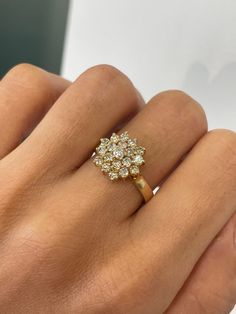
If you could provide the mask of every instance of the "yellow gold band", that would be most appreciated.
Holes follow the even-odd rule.
[[[135,178],[133,178],[133,181],[135,185],[139,191],[142,195],[146,203],[147,202],[154,196],[152,189],[151,188],[142,175],[140,175]]]

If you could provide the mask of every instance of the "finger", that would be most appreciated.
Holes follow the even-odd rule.
[[[1,137],[0,154],[0,158],[3,157],[15,148],[34,127],[45,114],[54,102],[69,85],[69,82],[55,75],[42,70],[32,65],[26,64],[21,64],[16,66],[7,73],[0,83],[0,131]]]
[[[161,314],[170,303],[189,275],[200,256],[223,226],[232,216],[236,209],[236,133],[224,130],[211,132],[202,139],[184,161],[167,180],[154,198],[133,217],[132,226],[132,238],[137,239],[136,245],[140,252],[140,259],[149,256],[149,262],[153,269],[156,285],[152,287],[162,301],[155,305]]]
[[[103,65],[92,68],[83,73],[69,89],[63,94],[37,128],[28,139],[21,148],[20,155],[28,154],[32,159],[40,162],[40,168],[45,168],[45,172],[50,168],[54,169],[53,173],[59,174],[70,171],[80,166],[86,158],[90,157],[91,151],[97,143],[100,137],[104,136],[120,123],[126,120],[138,111],[143,102],[139,94],[126,76],[116,69],[110,66]]]
[[[138,139],[138,143],[146,148],[145,160],[146,162],[142,169],[142,173],[148,182],[153,188],[158,185],[163,178],[172,170],[179,161],[201,137],[207,131],[207,124],[204,112],[200,106],[193,99],[182,92],[176,91],[169,91],[160,94],[153,98],[137,116],[126,125],[125,130],[129,131],[130,137],[134,137]],[[138,191],[130,180],[111,182],[106,175],[105,177],[101,172],[90,160],[81,167],[70,183],[72,188],[79,185],[82,195],[93,195],[93,198],[89,197],[89,202],[96,199],[97,205],[92,203],[89,207],[98,213],[97,206],[112,217],[112,220],[120,219],[124,219],[136,211],[143,201],[142,197]],[[112,200],[112,211],[109,205]]]
[[[236,221],[236,213],[234,215],[209,247],[195,267],[190,276],[165,314],[172,314],[179,313],[186,314],[190,313],[194,314],[209,313],[219,314],[228,313],[232,310],[236,303]]]

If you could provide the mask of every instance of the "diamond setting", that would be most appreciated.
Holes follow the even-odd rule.
[[[115,133],[113,133],[110,138],[102,138],[97,148],[93,157],[93,161],[95,165],[101,169],[103,173],[107,174],[111,181],[115,181],[119,179],[125,179],[129,177],[135,178],[139,175],[140,171],[140,167],[145,163],[144,156],[145,152],[145,148],[137,144],[137,139],[130,139],[128,132],[125,132],[119,135]]]
[[[130,167],[130,172],[132,176],[137,176],[139,173],[139,167],[135,165],[134,165]]]
[[[114,170],[114,171],[118,171],[121,167],[122,164],[120,160],[115,160],[114,162],[113,160],[112,167]]]
[[[124,152],[122,148],[118,147],[116,147],[115,149],[114,147],[113,154],[116,159],[122,160],[124,156]]]
[[[144,160],[142,156],[140,155],[135,155],[133,159],[134,164],[138,166],[142,165],[144,162]]]
[[[108,163],[103,163],[101,167],[101,170],[104,172],[108,173],[110,170],[110,164]]]
[[[128,168],[124,167],[120,169],[119,174],[121,178],[127,178],[129,176],[129,172]]]
[[[111,171],[110,173],[109,171],[109,175],[108,173],[110,180],[114,181],[118,179],[119,177],[117,172]]]
[[[124,157],[123,160],[123,162],[122,162],[125,167],[130,167],[132,163],[132,160],[128,157]]]

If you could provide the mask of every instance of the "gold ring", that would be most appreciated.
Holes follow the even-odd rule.
[[[140,167],[145,164],[144,156],[145,152],[145,148],[137,144],[137,139],[131,139],[127,131],[119,135],[115,133],[113,133],[110,138],[102,138],[93,155],[93,161],[96,166],[100,168],[103,173],[107,174],[111,181],[115,181],[119,179],[125,179],[130,178],[144,198],[145,202],[148,202],[153,196],[153,191],[140,172]]]

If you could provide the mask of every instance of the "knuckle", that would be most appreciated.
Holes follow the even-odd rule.
[[[220,145],[220,150],[223,154],[225,158],[227,156],[234,159],[236,159],[236,133],[233,131],[225,129],[216,129],[214,130],[213,130],[208,133],[208,137],[210,140],[215,145],[216,143],[219,147]]]
[[[192,98],[183,91],[182,90],[178,90],[172,89],[174,90],[167,90],[163,91],[155,96],[154,95],[154,99],[156,98],[161,100],[164,102],[172,102],[172,100],[173,100],[179,103],[186,103],[186,99],[188,100],[192,100]]]
[[[168,111],[170,115],[175,116],[179,120],[183,122],[186,127],[190,127],[193,132],[202,134],[206,133],[207,129],[207,121],[205,113],[201,105],[197,102],[191,97],[183,91],[179,90],[168,90],[160,93],[152,98],[150,102],[157,103],[159,107],[163,107],[163,110]]]
[[[143,105],[143,100],[132,83],[126,75],[119,70],[113,66],[105,64],[101,64],[92,67],[88,69],[78,77],[78,78],[75,82],[76,85],[82,82],[86,85],[86,88],[89,88],[94,91],[100,90],[96,95],[97,98],[104,97],[104,90],[107,96],[112,95],[116,95],[121,99],[125,101],[123,102],[130,106],[121,106],[127,110],[127,108],[133,108],[136,113],[137,109]]]
[[[43,90],[44,93],[52,93],[52,89],[53,89],[46,71],[43,70],[33,65],[25,63],[23,63],[15,66],[11,69],[9,71],[5,76],[3,79],[7,84],[8,87],[11,86],[14,88],[20,87],[24,87],[25,90],[29,89],[31,92],[32,88],[36,93],[39,88],[40,88],[41,94]]]
[[[166,90],[158,94],[163,97],[174,98],[172,97],[176,98],[177,97],[182,99],[188,97],[191,97],[187,95],[184,91],[176,89],[169,89],[171,90]]]
[[[6,91],[11,94],[13,89],[16,95],[21,94],[24,88],[24,93],[30,97],[34,97],[43,101],[46,99],[52,103],[56,100],[56,91],[49,76],[47,72],[33,65],[25,63],[23,63],[15,66],[11,69],[9,71],[5,76],[2,81],[5,85]]]
[[[109,81],[115,79],[113,78],[121,77],[125,77],[125,75],[123,73],[113,66],[106,64],[101,64],[92,67],[85,71],[84,74],[86,76],[94,76],[99,79],[107,80]]]
[[[21,78],[27,76],[31,76],[33,73],[34,75],[41,70],[35,66],[27,63],[16,64],[13,68],[10,69],[6,75],[6,78],[19,78],[17,77]]]
[[[230,171],[228,172],[236,177],[236,133],[233,131],[225,129],[216,129],[211,131],[210,131],[207,136],[208,136],[208,140],[211,146],[216,148],[218,158]]]

